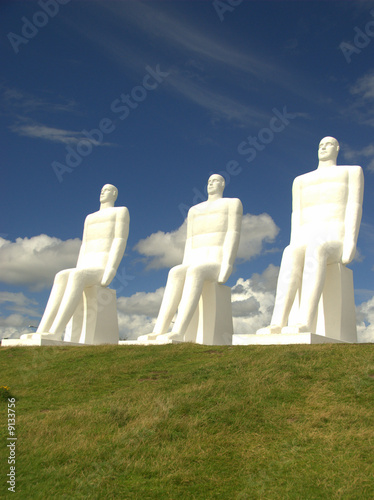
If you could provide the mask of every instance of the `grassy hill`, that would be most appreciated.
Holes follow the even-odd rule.
[[[16,401],[16,493],[7,492],[8,455],[7,400],[0,400],[0,476],[0,497],[30,499],[262,499],[374,499],[374,390],[374,345],[258,346],[217,347],[182,344],[161,346],[33,347],[0,348],[0,385],[8,386]]]

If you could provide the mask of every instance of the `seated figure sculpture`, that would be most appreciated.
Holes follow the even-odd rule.
[[[205,282],[225,283],[231,274],[239,243],[243,207],[239,199],[222,197],[225,185],[224,178],[220,175],[214,174],[209,177],[207,188],[208,194],[208,200],[192,207],[188,212],[187,221],[187,237],[182,264],[174,267],[170,270],[160,310],[153,333],[138,337],[138,341],[158,340],[156,341],[182,340],[185,334],[199,302]],[[177,310],[178,314],[171,333],[166,333]]]
[[[100,196],[100,210],[88,215],[85,221],[82,242],[77,262],[76,268],[64,270],[56,274],[54,282],[46,308],[36,333],[45,338],[58,340],[62,338],[65,328],[80,303],[84,290],[95,285],[106,287],[112,282],[125,251],[129,230],[129,213],[127,207],[113,207],[119,191],[115,186],[108,184],[103,186]],[[25,334],[20,339],[32,338],[33,334]]]
[[[316,170],[297,177],[294,181],[292,192],[292,211],[290,244],[284,249],[278,280],[274,309],[270,326],[258,330],[256,334],[275,334],[279,333],[294,334],[305,332],[315,333],[312,326],[315,321],[319,302],[324,287],[327,265],[336,263],[345,265],[351,262],[354,257],[362,213],[363,191],[363,175],[361,167],[336,165],[339,148],[338,140],[331,137],[325,137],[320,142],[318,152],[319,164]],[[299,307],[296,319],[290,323],[289,316],[297,291],[301,291]]]

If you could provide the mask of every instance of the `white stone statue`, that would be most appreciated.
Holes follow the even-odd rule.
[[[187,237],[182,264],[174,267],[170,270],[160,310],[153,333],[139,337],[139,341],[155,340],[159,341],[182,340],[197,307],[205,282],[225,283],[231,274],[239,243],[243,208],[239,199],[222,197],[225,185],[224,178],[216,173],[209,177],[207,188],[208,194],[208,200],[192,207],[188,212],[187,223]],[[168,329],[178,308],[178,314],[171,333],[167,334]]]
[[[336,165],[339,148],[338,140],[331,137],[325,137],[320,142],[318,152],[319,164],[316,170],[297,177],[294,181],[292,192],[292,212],[290,245],[285,248],[282,259],[278,281],[274,309],[270,326],[258,330],[256,334],[272,334],[280,333],[295,334],[305,332],[313,332],[313,323],[316,319],[317,310],[322,291],[324,287],[327,265],[336,263],[345,265],[351,262],[354,257],[362,213],[363,191],[363,173],[361,167]],[[297,319],[290,323],[289,316],[297,291],[301,292]]]
[[[86,288],[96,286],[107,287],[114,278],[125,251],[129,230],[129,210],[125,207],[113,207],[119,191],[115,186],[108,184],[103,186],[100,196],[100,210],[87,216],[84,225],[83,237],[76,268],[64,270],[57,273],[44,314],[36,333],[46,338],[61,340],[66,326],[76,310],[82,298],[82,294]],[[21,339],[32,338],[33,334],[21,335]]]

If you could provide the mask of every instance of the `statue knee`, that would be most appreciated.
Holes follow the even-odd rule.
[[[66,269],[68,270],[63,270],[59,272],[55,275],[54,282],[55,284],[59,284],[67,282],[68,279],[71,271],[70,269]]]
[[[79,269],[72,269],[70,273],[69,274],[69,283],[71,283],[74,285],[81,286],[79,285],[84,285],[85,275],[84,271]]]
[[[190,266],[187,271],[186,278],[192,279],[195,280],[201,278],[201,277],[203,274],[204,268],[205,270],[204,266],[200,266],[196,265],[197,266]]]
[[[306,257],[311,258],[309,259],[314,259],[318,262],[321,262],[325,260],[327,256],[328,250],[328,245],[325,243],[317,243],[309,246],[306,253]]]
[[[168,274],[168,280],[175,281],[182,279],[184,279],[184,278],[186,271],[186,267],[182,265],[179,265],[172,268],[171,268]]]

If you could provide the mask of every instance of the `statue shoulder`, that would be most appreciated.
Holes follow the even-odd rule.
[[[113,207],[116,215],[115,216],[117,220],[119,219],[123,221],[129,221],[130,217],[128,208],[126,207]]]
[[[241,200],[237,198],[226,198],[227,201],[231,209],[237,212],[243,212],[243,208]]]
[[[355,165],[351,165],[346,168],[348,168],[354,173],[359,174],[363,173],[363,170],[361,166]]]

